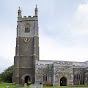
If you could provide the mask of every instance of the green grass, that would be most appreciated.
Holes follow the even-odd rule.
[[[9,87],[10,88],[12,88],[20,86],[22,85],[12,85],[12,83],[4,83],[0,82],[0,88],[6,88],[7,84]],[[45,86],[42,88],[88,88],[88,87],[55,87]],[[25,87],[21,87],[19,88],[23,88]],[[29,86],[26,87],[29,88]],[[83,84],[83,86],[84,86],[84,85]]]
[[[55,87],[45,86],[42,88],[88,88],[88,87]],[[23,88],[25,87],[21,87],[19,88]],[[26,87],[29,88],[29,87],[30,86]]]
[[[82,85],[74,85],[77,86],[88,86],[88,85],[84,85],[80,84]]]
[[[10,88],[12,88],[20,86],[22,85],[12,85],[12,83],[1,83],[0,81],[0,88],[6,88],[7,84],[9,87]]]
[[[88,87],[42,87],[45,88],[88,88]]]
[[[88,87],[42,87],[45,88],[88,88]]]

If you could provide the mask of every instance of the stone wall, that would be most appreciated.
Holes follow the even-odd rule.
[[[85,70],[85,77],[84,84],[87,85],[88,85],[88,67],[86,67]]]
[[[84,82],[84,63],[82,62],[77,62],[63,61],[44,61],[40,60],[42,61],[38,61],[36,62],[35,73],[35,77],[36,83],[43,83],[44,85],[48,83],[52,83],[54,87],[55,86],[60,86],[61,78],[63,78],[64,77],[67,81],[67,86],[73,86],[75,84],[83,84]],[[79,75],[80,73],[80,80],[78,79],[74,79],[74,73],[76,77],[78,73]],[[43,75],[46,74],[47,74],[47,81],[43,81]]]
[[[84,68],[75,68],[73,69],[74,79],[74,84],[77,85],[84,84]]]
[[[62,77],[66,78],[67,82],[67,85],[65,86],[72,86],[73,84],[73,66],[72,68],[71,63],[64,62],[60,62],[58,63],[54,63],[54,70],[53,68],[54,72],[54,73],[53,77],[54,75],[53,79],[54,77],[53,84],[55,86],[60,86],[60,82],[61,84],[60,80]],[[67,66],[67,64],[68,64],[68,65]]]
[[[52,82],[53,72],[52,74],[53,70],[52,67],[53,69],[53,65],[48,62],[46,64],[46,61],[42,63],[42,61],[39,61],[35,66],[35,82],[37,83],[41,83],[45,85],[48,83],[52,83]],[[47,81],[44,81],[43,78],[44,75],[48,76],[47,77]],[[52,63],[52,62],[51,61],[51,63]]]

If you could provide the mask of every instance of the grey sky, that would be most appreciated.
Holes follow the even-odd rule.
[[[40,47],[40,59],[43,60],[60,60],[79,61],[87,61],[88,59],[88,0],[2,0],[0,3],[0,43],[0,72],[1,72],[7,68],[7,67],[12,65],[14,60],[15,53],[16,39],[16,35],[17,17],[17,13],[19,6],[21,7],[22,11],[22,15],[25,16],[34,15],[34,10],[37,3],[38,7],[38,11],[39,29],[39,33],[40,41],[39,39]]]

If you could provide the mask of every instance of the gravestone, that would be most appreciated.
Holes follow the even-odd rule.
[[[8,84],[6,87],[7,88],[9,88]]]
[[[24,88],[27,88],[27,83],[25,83],[24,86]]]
[[[32,84],[31,83],[30,88],[43,88],[43,85],[41,84]]]

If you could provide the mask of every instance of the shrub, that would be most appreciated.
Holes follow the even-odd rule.
[[[49,84],[45,84],[48,86],[52,86],[52,83],[47,83]]]

